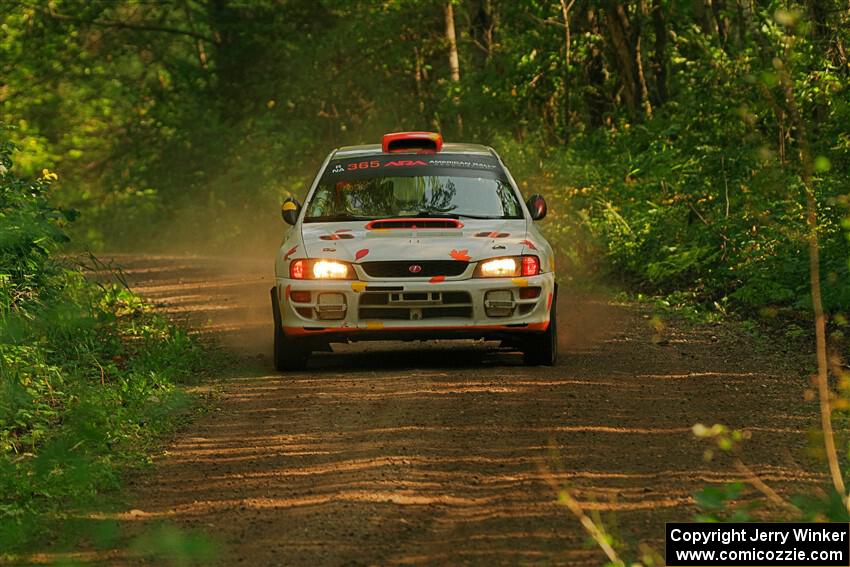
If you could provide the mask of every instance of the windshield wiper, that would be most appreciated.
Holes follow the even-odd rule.
[[[312,217],[306,217],[303,222],[341,222],[352,221],[369,220],[370,217],[354,215],[345,213],[329,215],[324,215]]]
[[[494,217],[478,215],[469,215],[465,213],[443,213],[435,211],[420,211],[415,215],[420,218],[445,219],[458,219],[462,218],[467,219],[499,219],[504,217]]]
[[[415,216],[422,218],[448,218],[457,219],[461,218],[480,219],[500,219],[505,217],[484,216],[461,213],[443,213],[431,211],[421,211]]]
[[[424,210],[418,212],[412,216],[419,218],[448,218],[455,219],[459,218],[459,215],[455,213],[441,212]]]

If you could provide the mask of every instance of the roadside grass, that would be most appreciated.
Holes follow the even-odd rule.
[[[68,550],[103,549],[120,544],[121,533],[114,522],[94,520],[120,504],[124,476],[148,463],[155,444],[203,406],[185,389],[216,361],[209,350],[183,327],[159,315],[127,286],[120,272],[106,269],[94,259],[97,278],[86,278],[86,266],[62,261],[56,253],[70,240],[65,229],[78,217],[77,211],[55,206],[51,198],[58,175],[46,169],[35,179],[19,177],[12,166],[17,147],[8,140],[9,128],[0,123],[0,563],[53,562],[68,563]],[[165,546],[144,545],[138,551],[183,563],[210,545],[198,545],[199,537],[171,530]]]
[[[188,333],[186,329],[154,312],[151,307],[119,281],[92,283],[75,270],[55,269],[37,302],[32,302],[25,312],[6,310],[0,319],[0,492],[0,562],[16,563],[46,549],[53,553],[74,549],[104,549],[121,544],[122,533],[116,522],[91,519],[122,506],[124,477],[147,466],[159,441],[206,408],[200,397],[187,391],[218,360],[213,349]],[[204,539],[159,527],[169,533],[170,546],[130,545],[139,552],[181,557],[182,551],[204,558],[211,547]]]

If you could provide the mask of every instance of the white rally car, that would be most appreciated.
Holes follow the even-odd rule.
[[[382,144],[344,147],[329,154],[308,192],[305,206],[290,197],[282,205],[283,220],[292,225],[276,257],[276,282],[271,292],[274,321],[274,359],[277,370],[304,368],[312,351],[328,350],[331,342],[465,338],[498,340],[523,352],[526,364],[553,365],[557,357],[556,288],[553,250],[533,223],[547,215],[544,198],[533,194],[525,204],[510,173],[492,148],[469,144],[444,144],[439,134],[420,132],[386,134]]]

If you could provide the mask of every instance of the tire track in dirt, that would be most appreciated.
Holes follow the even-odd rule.
[[[521,367],[519,356],[469,342],[450,345],[387,344],[345,345],[333,354],[317,355],[307,371],[282,376],[271,369],[271,322],[267,291],[273,280],[269,263],[202,258],[125,256],[118,259],[137,289],[165,310],[215,334],[241,358],[238,368],[221,377],[219,407],[187,428],[156,460],[155,472],[136,485],[136,503],[121,517],[131,524],[167,520],[180,526],[202,529],[226,545],[224,564],[269,565],[496,564],[599,565],[605,556],[588,546],[579,524],[557,502],[549,481],[567,486],[588,510],[597,511],[626,541],[647,543],[663,553],[664,521],[691,519],[695,511],[692,494],[706,485],[737,479],[729,458],[702,460],[707,444],[694,440],[689,428],[695,423],[723,423],[752,430],[743,461],[781,493],[822,482],[822,475],[798,456],[816,416],[814,404],[802,402],[806,382],[794,365],[756,348],[748,339],[723,326],[669,326],[657,345],[644,308],[561,296],[562,360],[554,369]]]

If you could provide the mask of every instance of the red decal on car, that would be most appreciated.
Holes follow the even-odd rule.
[[[332,233],[319,236],[320,239],[325,240],[334,240],[332,241],[343,239],[353,239],[355,235],[349,234],[352,229],[340,229]]]
[[[369,249],[361,249],[356,252],[355,257],[356,260],[359,260],[364,257],[369,253]]]
[[[553,294],[551,293],[548,294],[547,305],[547,309],[548,311],[551,307],[553,302]]]
[[[285,300],[288,301],[289,301],[290,296],[291,292],[291,286],[289,285],[287,285],[285,289]]]
[[[503,238],[508,237],[509,233],[493,231],[491,232],[485,231],[481,232],[475,234],[476,237]]]
[[[456,250],[452,249],[449,255],[456,260],[465,262],[469,262],[471,258],[468,254],[468,249]]]
[[[284,256],[283,260],[287,262],[290,258],[296,251],[298,247],[297,248],[297,245],[288,250],[287,252]]]
[[[442,282],[447,278],[443,275],[437,275],[430,278],[429,283],[433,284]]]
[[[427,166],[426,162],[419,160],[399,160],[395,161],[387,162],[383,167],[396,167],[419,166]]]
[[[537,250],[536,245],[535,247],[534,243],[529,240],[526,239],[519,242],[532,250]]]

